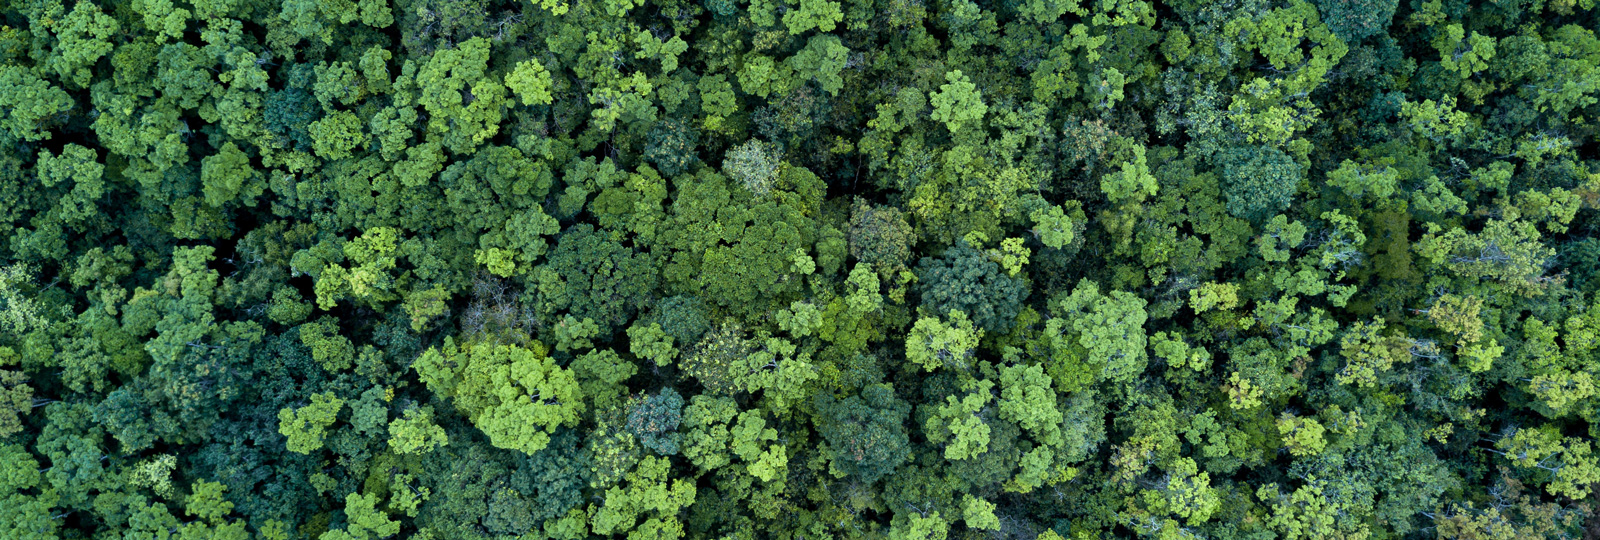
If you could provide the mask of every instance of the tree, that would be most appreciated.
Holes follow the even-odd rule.
[[[856,199],[852,206],[849,234],[850,254],[860,262],[872,265],[882,274],[889,275],[904,268],[906,263],[910,259],[911,247],[916,241],[916,235],[902,213],[896,207],[880,207],[872,205],[860,199]]]
[[[1209,473],[1199,471],[1196,461],[1189,458],[1178,458],[1173,464],[1166,477],[1165,485],[1157,490],[1144,491],[1145,498],[1155,512],[1168,513],[1183,519],[1188,526],[1198,525],[1208,520],[1221,507],[1221,500],[1215,488],[1211,488]]]
[[[955,395],[946,396],[944,404],[935,406],[923,428],[930,441],[944,446],[944,458],[952,460],[965,460],[987,452],[990,439],[991,429],[979,415],[993,399],[993,381],[981,380],[972,385],[968,393],[958,399]]]
[[[17,65],[8,64],[0,67],[0,85],[7,89],[0,95],[0,107],[10,112],[2,123],[11,137],[24,141],[36,141],[49,139],[53,136],[46,130],[57,116],[70,110],[73,105],[71,98],[65,91],[40,78],[28,69]]]
[[[1436,224],[1429,224],[1423,237],[1415,243],[1417,251],[1426,260],[1466,279],[1491,280],[1499,283],[1509,291],[1528,296],[1539,294],[1549,282],[1544,275],[1545,263],[1555,252],[1537,241],[1540,235],[1534,225],[1527,222],[1492,219],[1476,235],[1459,228],[1445,229]]]
[[[728,150],[722,168],[725,174],[737,181],[758,198],[764,198],[769,194],[779,171],[780,163],[776,145],[753,139],[743,144]]]
[[[815,80],[819,87],[831,95],[837,96],[845,84],[839,73],[845,68],[849,50],[837,36],[821,34],[809,38],[805,47],[784,63],[804,79]],[[803,26],[808,23],[822,26],[828,15],[819,15],[818,17],[806,18],[802,15],[796,15],[796,24],[790,28]],[[825,5],[834,3],[824,0],[802,0],[803,4]],[[786,15],[786,23],[791,19]]]
[[[1287,208],[1296,192],[1301,176],[1300,167],[1286,154],[1279,150],[1267,147],[1245,147],[1232,149],[1223,154],[1223,186],[1228,212],[1233,216],[1259,223]]]
[[[653,396],[646,396],[634,402],[628,411],[627,429],[636,436],[642,445],[661,455],[677,455],[681,439],[677,430],[682,417],[683,399],[676,391],[668,388]]]
[[[1315,2],[1322,20],[1339,39],[1348,43],[1352,43],[1387,31],[1397,8],[1398,0],[1372,0],[1361,2],[1344,2],[1325,0]]]
[[[112,51],[114,46],[109,38],[118,32],[121,26],[114,18],[103,13],[99,6],[88,2],[74,3],[71,11],[50,29],[55,35],[57,46],[46,62],[51,70],[65,83],[81,88],[88,87],[93,79],[92,68],[97,61]]]
[[[71,191],[59,199],[58,204],[61,219],[68,222],[78,222],[98,214],[98,203],[105,191],[103,176],[104,166],[97,162],[96,151],[74,144],[69,144],[63,147],[59,157],[44,149],[40,152],[37,165],[40,182],[46,187],[71,184]]]
[[[907,512],[897,512],[889,530],[888,537],[892,540],[944,540],[948,534],[949,523],[940,517],[940,513],[936,511],[929,513],[911,511]]]
[[[708,333],[695,347],[695,353],[687,357],[679,364],[685,375],[694,377],[709,392],[714,394],[731,395],[740,389],[739,383],[735,376],[735,366],[747,362],[752,346],[751,342],[744,337],[742,327],[732,320],[727,320],[722,326]]]
[[[554,101],[551,92],[551,73],[536,59],[530,59],[518,63],[514,69],[505,76],[505,86],[518,95],[524,105],[549,105]]]
[[[659,323],[651,323],[647,325],[636,324],[628,328],[627,333],[629,340],[630,352],[640,358],[649,359],[658,366],[666,366],[679,356],[679,352],[674,346],[674,336],[667,334]]]
[[[609,349],[600,349],[579,355],[568,367],[576,378],[587,402],[595,410],[606,410],[623,404],[628,389],[624,383],[639,371],[635,364],[626,360],[614,351]]]
[[[1046,445],[1056,445],[1062,442],[1061,428],[1064,418],[1056,403],[1057,394],[1050,387],[1051,380],[1040,365],[1025,366],[1020,364],[1001,368],[1000,396],[998,407],[1001,418],[1016,424],[1033,435],[1036,440]]]
[[[731,398],[709,397],[702,394],[691,397],[690,402],[684,413],[682,425],[689,429],[684,438],[683,453],[696,467],[703,471],[716,470],[731,462],[729,445],[731,434],[728,426],[738,414],[737,405]]]
[[[948,322],[935,317],[925,317],[918,320],[906,337],[906,358],[928,370],[933,371],[944,366],[963,371],[970,367],[979,341],[985,332],[975,328],[963,311],[953,310],[947,314]]]
[[[972,529],[999,530],[1001,526],[999,519],[994,514],[995,504],[968,494],[963,496],[963,506],[962,515],[967,526]]]
[[[397,418],[389,423],[388,430],[390,447],[400,454],[425,454],[439,447],[448,445],[449,439],[444,429],[433,422],[433,410],[431,406],[424,405],[407,409],[401,418]]]
[[[1600,480],[1600,458],[1595,455],[1589,442],[1562,436],[1554,426],[1547,424],[1536,428],[1518,429],[1497,441],[1495,445],[1499,450],[1495,452],[1524,470],[1532,469],[1534,477],[1544,484],[1549,494],[1565,496],[1575,500],[1590,496],[1590,485]]]
[[[809,382],[818,378],[816,369],[811,362],[809,353],[799,352],[795,344],[782,338],[768,338],[757,342],[749,353],[740,358],[734,358],[731,368],[734,382],[742,390],[749,393],[762,392],[763,400],[778,411],[784,411],[793,403],[803,400],[809,393]]]
[[[745,411],[740,414],[737,423],[731,425],[730,433],[731,441],[729,445],[733,453],[746,463],[748,473],[765,482],[770,482],[786,476],[788,458],[786,448],[780,444],[771,444],[778,439],[778,431],[769,427],[758,411]],[[768,443],[766,449],[761,448],[764,442]]]
[[[1030,216],[1035,226],[1032,231],[1047,248],[1059,249],[1073,243],[1076,233],[1074,228],[1075,224],[1070,217],[1066,215],[1060,206],[1051,206],[1034,211]]]
[[[877,274],[864,265],[856,265],[850,272],[846,282],[851,291],[846,297],[846,304],[855,314],[866,315],[878,312],[884,307],[883,298],[879,293],[880,289],[880,280]]]
[[[24,335],[46,322],[40,306],[33,295],[27,294],[33,279],[33,270],[27,264],[15,263],[0,268],[0,301],[4,307],[0,312],[0,324],[14,335]]]
[[[266,186],[254,169],[251,167],[249,157],[232,142],[225,142],[216,155],[201,159],[201,180],[207,204],[216,207],[220,207],[243,196],[244,202],[247,206],[254,206],[254,199],[262,194]]]
[[[1307,228],[1299,221],[1289,222],[1284,215],[1278,215],[1264,225],[1262,236],[1257,239],[1258,250],[1264,260],[1270,263],[1274,262],[1279,263],[1288,262],[1292,256],[1292,250],[1300,246],[1304,240]]]
[[[1146,347],[1148,340],[1144,325],[1148,317],[1145,308],[1147,301],[1128,292],[1118,291],[1102,294],[1097,283],[1083,279],[1069,295],[1065,295],[1052,302],[1052,312],[1061,316],[1048,322],[1045,330],[1058,344],[1054,347],[1058,352],[1052,356],[1057,362],[1085,362],[1095,377],[1116,381],[1129,381],[1143,372],[1147,361]],[[1077,388],[1080,382],[1064,383],[1059,375],[1056,380],[1068,388]]]
[[[308,129],[313,141],[313,148],[318,156],[331,160],[343,159],[352,155],[352,150],[366,143],[368,139],[362,130],[360,120],[350,111],[339,111],[308,124]]]
[[[536,273],[542,310],[551,315],[563,309],[578,319],[592,319],[598,326],[599,335],[608,336],[632,318],[636,311],[649,303],[658,278],[656,266],[649,256],[624,246],[590,225],[584,224],[570,228],[559,237],[556,249],[550,254],[549,261]]]
[[[438,50],[416,71],[417,101],[428,113],[427,131],[438,136],[445,147],[457,154],[469,153],[498,132],[506,99],[506,88],[500,81],[487,77],[490,42],[480,36],[461,42],[459,47]],[[514,80],[530,93],[534,91],[531,84],[519,78]],[[471,101],[466,100],[467,95],[474,97]]]
[[[1340,353],[1347,361],[1346,366],[1335,375],[1337,381],[1344,385],[1354,383],[1362,387],[1368,387],[1375,384],[1379,375],[1387,371],[1398,362],[1408,362],[1412,359],[1408,350],[1412,347],[1404,338],[1382,335],[1386,325],[1380,320],[1375,319],[1372,323],[1358,322],[1340,339],[1341,348]]]
[[[629,536],[643,538],[646,533],[652,537],[675,539],[684,536],[683,526],[676,517],[680,510],[695,502],[696,491],[694,484],[682,478],[669,479],[670,462],[666,458],[646,457],[629,477],[627,487],[615,486],[606,491],[603,504],[591,506],[592,526],[595,534],[606,535],[635,531]],[[641,523],[639,518],[650,516]]]
[[[1474,32],[1468,37],[1460,24],[1452,24],[1444,27],[1444,31],[1435,35],[1434,45],[1441,57],[1441,65],[1448,71],[1456,72],[1460,77],[1465,78],[1485,69],[1495,53],[1495,42],[1493,38]]]
[[[1360,199],[1369,195],[1372,199],[1381,201],[1391,196],[1398,187],[1398,172],[1387,166],[1376,167],[1370,166],[1363,166],[1351,160],[1344,160],[1338,169],[1328,172],[1327,183],[1339,188],[1352,198]]]
[[[330,392],[313,395],[310,404],[297,409],[287,408],[279,410],[279,433],[286,437],[289,450],[299,453],[307,454],[322,448],[327,429],[336,421],[338,413],[342,410],[344,401]]]
[[[932,119],[943,122],[951,132],[959,132],[963,126],[980,123],[989,108],[983,103],[981,94],[977,88],[961,70],[954,70],[945,74],[946,84],[941,85],[940,90],[929,94],[930,103],[933,107]]]
[[[23,418],[33,407],[33,387],[27,384],[28,378],[22,370],[0,369],[0,441],[23,430]],[[0,367],[19,363],[15,351],[9,348],[0,347]]]
[[[696,149],[699,145],[699,131],[689,124],[673,120],[660,122],[650,133],[643,157],[657,167],[662,174],[670,177],[679,175],[689,171],[699,160]]]
[[[860,394],[840,399],[826,393],[818,397],[815,404],[819,415],[818,430],[829,447],[824,452],[831,457],[830,471],[836,476],[853,476],[868,485],[891,473],[909,457],[908,438],[903,424],[910,411],[909,405],[895,397],[891,388],[885,385],[872,385],[863,389]]]
[[[453,339],[447,339],[443,348],[429,348],[412,367],[431,391],[443,398],[448,398],[486,434],[494,446],[534,454],[549,444],[551,434],[561,425],[575,425],[584,407],[582,392],[572,371],[558,366],[539,345],[529,348],[512,345],[472,342],[456,345]]]
[[[386,538],[398,534],[401,523],[390,519],[386,514],[376,508],[378,497],[373,494],[360,495],[351,493],[346,496],[344,512],[348,521],[346,530],[336,530],[323,533],[320,540],[362,540]]]
[[[1297,417],[1286,412],[1277,419],[1276,425],[1285,447],[1291,454],[1297,457],[1307,457],[1314,456],[1322,452],[1326,444],[1324,437],[1325,429],[1316,419]]]
[[[918,265],[917,276],[923,305],[935,313],[946,313],[956,310],[962,311],[978,326],[989,332],[1003,332],[1009,329],[1020,310],[1021,303],[1028,295],[1026,285],[1020,280],[1002,273],[999,266],[980,251],[963,242],[945,251],[941,258],[924,257]]]
[[[839,3],[826,0],[800,0],[798,9],[793,9],[785,12],[782,19],[790,35],[799,35],[811,29],[816,29],[822,32],[832,32],[836,24],[844,18]]]

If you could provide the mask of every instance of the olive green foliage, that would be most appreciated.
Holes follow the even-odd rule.
[[[899,209],[892,207],[876,207],[857,198],[852,204],[849,234],[850,255],[863,263],[870,264],[886,275],[904,269],[911,256],[911,251],[916,239],[914,232]]]
[[[1272,148],[1248,147],[1229,150],[1220,156],[1223,161],[1223,186],[1228,212],[1236,217],[1258,222],[1264,220],[1269,216],[1288,208],[1300,181],[1300,168],[1289,155]]]
[[[979,540],[1190,539],[1590,539],[1600,532],[1600,6],[1596,0],[582,0],[10,0],[0,8],[0,539],[424,540],[743,539]]]

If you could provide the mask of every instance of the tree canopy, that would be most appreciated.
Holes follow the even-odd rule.
[[[1600,539],[1600,3],[1595,0],[1098,0],[1,0],[0,5],[0,540],[577,540],[590,538],[772,540]]]

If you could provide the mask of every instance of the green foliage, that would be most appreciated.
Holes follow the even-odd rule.
[[[967,526],[973,529],[998,530],[1002,527],[999,519],[994,513],[996,505],[968,494],[964,496],[962,515]]]
[[[0,373],[0,439],[4,439],[23,430],[23,418],[33,407],[33,387],[27,383],[27,377],[22,371],[14,369],[2,369]],[[15,352],[9,348],[0,349],[0,367],[8,367],[18,362]]]
[[[603,233],[586,224],[569,229],[560,236],[556,248],[549,256],[549,261],[537,275],[541,310],[551,314],[564,310],[579,320],[591,320],[598,326],[596,335],[609,335],[632,318],[634,313],[649,302],[657,279],[657,268],[649,257],[619,243]]]
[[[1227,211],[1233,216],[1259,223],[1289,207],[1301,178],[1300,166],[1288,155],[1279,150],[1263,147],[1231,149],[1222,155],[1223,163],[1223,185]]]
[[[484,432],[495,446],[534,454],[548,445],[551,433],[559,426],[575,424],[584,408],[581,389],[571,370],[560,367],[536,343],[533,348],[487,343],[468,343],[458,346],[448,339],[443,348],[430,348],[412,367],[430,390],[441,398],[448,398]]]
[[[979,341],[985,332],[975,328],[963,311],[951,310],[947,316],[948,322],[938,317],[925,317],[918,320],[906,337],[906,358],[930,371],[946,366],[963,371],[970,368]]]
[[[2,123],[10,136],[20,141],[37,141],[53,138],[48,129],[51,124],[57,122],[57,117],[71,109],[73,105],[71,98],[65,91],[40,78],[29,69],[9,63],[0,67],[0,85],[7,89],[0,96],[0,107],[9,112]]]
[[[886,275],[903,269],[910,258],[911,248],[917,237],[902,213],[895,207],[877,207],[858,199],[853,202],[849,233],[850,254],[860,262],[872,265]]]
[[[632,326],[627,330],[631,351],[636,356],[653,361],[658,366],[664,366],[669,364],[679,355],[679,351],[673,347],[674,337],[665,333],[660,324],[652,323],[647,326],[636,325]]]
[[[432,406],[423,406],[407,409],[403,416],[392,421],[388,424],[389,445],[396,452],[403,454],[424,454],[442,446],[448,445],[448,436],[444,429],[434,423]]]
[[[696,492],[694,484],[681,478],[669,478],[670,462],[663,458],[645,457],[629,478],[627,487],[617,486],[606,491],[603,504],[590,506],[594,533],[602,535],[643,531],[655,538],[679,538],[683,536],[683,526],[676,517],[680,510],[694,503]],[[630,533],[630,537],[646,537]],[[638,519],[648,516],[642,523]]]
[[[489,41],[479,36],[462,42],[459,47],[439,50],[417,69],[415,84],[418,90],[415,101],[428,112],[427,132],[438,136],[445,147],[457,154],[468,153],[498,132],[506,99],[506,87],[494,79],[488,77]],[[514,80],[526,91],[533,92],[532,84],[519,78]]]
[[[942,519],[939,512],[924,513],[913,511],[896,513],[887,536],[892,540],[944,540],[948,536],[949,523]]]
[[[983,253],[963,243],[949,249],[939,258],[926,257],[918,264],[917,277],[923,305],[934,313],[963,312],[978,326],[990,332],[1002,332],[1010,328],[1027,293],[1027,288],[1021,281],[1001,272],[1000,267]]]
[[[505,86],[518,95],[524,105],[549,105],[554,101],[551,92],[551,75],[537,59],[531,59],[517,64],[515,68],[505,76]]]
[[[946,84],[940,85],[940,90],[929,94],[929,99],[933,108],[932,119],[943,122],[951,132],[959,132],[964,125],[980,123],[989,108],[983,103],[981,94],[977,88],[961,70],[955,70],[945,74]]]
[[[621,404],[628,390],[623,383],[638,372],[637,366],[623,358],[614,351],[607,349],[600,349],[580,355],[568,366],[576,377],[587,401],[593,408],[602,410],[612,408]]]
[[[723,467],[730,462],[729,445],[731,435],[729,425],[738,413],[736,402],[728,398],[710,397],[703,395],[693,396],[683,414],[682,423],[687,429],[682,447],[684,456],[694,465],[702,471],[713,470]]]
[[[668,388],[653,396],[646,396],[634,402],[628,412],[627,428],[645,447],[662,455],[674,455],[678,453],[680,439],[677,429],[682,417],[683,399],[676,391]]]
[[[821,89],[836,97],[845,83],[840,75],[846,64],[846,58],[850,51],[838,37],[823,34],[812,36],[807,42],[806,46],[785,62],[803,80],[814,80]],[[812,17],[796,15],[797,24],[791,25],[791,30],[797,27],[809,25],[821,26],[826,24],[827,16],[820,14]],[[834,3],[824,0],[801,0],[803,4],[825,5]],[[789,17],[787,13],[785,17],[787,24]]]
[[[944,404],[935,406],[924,428],[930,442],[944,446],[944,458],[952,460],[965,460],[986,453],[991,437],[991,427],[978,415],[993,399],[993,381],[983,380],[975,383],[968,393],[958,399],[955,395],[947,396]]]
[[[694,378],[709,392],[716,394],[729,395],[737,391],[740,387],[734,377],[734,365],[747,361],[752,345],[744,336],[742,327],[730,319],[718,328],[708,333],[694,347],[695,352],[682,360],[680,366],[684,373]]]
[[[1059,316],[1050,320],[1045,329],[1046,335],[1052,336],[1053,348],[1058,352],[1052,355],[1056,362],[1085,363],[1093,377],[1106,380],[1127,382],[1143,373],[1148,357],[1146,351],[1148,340],[1144,326],[1148,318],[1146,301],[1131,293],[1116,290],[1102,295],[1098,284],[1084,279],[1067,295],[1063,295],[1051,303],[1052,312]],[[1057,375],[1057,380],[1070,388],[1082,383],[1073,379],[1070,384]]]
[[[818,430],[829,447],[824,452],[831,457],[830,471],[836,476],[851,476],[868,485],[891,473],[909,457],[908,437],[903,424],[909,413],[909,405],[895,397],[891,388],[885,385],[872,385],[863,389],[860,394],[839,399],[825,393],[817,398],[816,406],[819,416]]]
[[[1320,0],[1316,4],[1322,20],[1338,38],[1348,43],[1386,32],[1395,14],[1398,4],[1397,0],[1373,0],[1361,2],[1347,2]]]
[[[332,160],[342,159],[350,156],[353,149],[366,143],[367,139],[361,130],[361,123],[354,114],[348,111],[340,111],[308,124],[308,130],[313,140],[313,148],[318,156]]]
[[[780,338],[768,338],[750,344],[752,350],[741,358],[734,358],[731,367],[734,382],[740,390],[753,394],[759,391],[768,404],[780,411],[810,395],[808,383],[817,378],[816,368],[811,364],[809,353],[799,352],[793,343]]]
[[[311,403],[299,408],[285,408],[280,410],[278,415],[279,421],[278,430],[287,440],[288,449],[297,453],[308,454],[323,447],[326,431],[336,420],[338,414],[343,407],[344,401],[331,393],[320,393],[312,396]]]
[[[1329,172],[1327,178],[1328,184],[1339,188],[1353,198],[1360,199],[1369,195],[1372,199],[1381,201],[1394,194],[1398,186],[1398,176],[1396,171],[1389,167],[1364,167],[1350,160],[1345,160],[1338,169]]]
[[[1001,418],[1014,423],[1031,434],[1039,442],[1053,446],[1062,443],[1061,426],[1064,418],[1056,403],[1056,394],[1051,388],[1051,381],[1039,365],[1026,366],[1014,365],[1001,369],[1000,397],[998,407]]]
[[[786,449],[780,445],[770,445],[778,437],[776,429],[768,428],[765,421],[757,411],[745,411],[740,413],[738,422],[732,425],[730,430],[731,440],[730,446],[734,454],[748,464],[747,472],[764,482],[771,482],[784,476],[787,459]],[[764,450],[763,443],[770,444]]]
[[[643,157],[652,163],[666,176],[675,176],[687,172],[699,161],[694,150],[699,146],[699,132],[685,122],[669,121],[662,122],[653,128],[649,136],[649,142],[644,150]]]
[[[1278,2],[975,0],[396,0],[16,0],[0,25],[0,538],[240,540],[798,538],[1579,538],[1593,532],[1600,459],[1600,176],[1594,153],[1600,107],[1600,43],[1593,1],[1285,0]]]
[[[816,29],[822,32],[833,32],[835,27],[843,18],[839,3],[826,0],[800,0],[798,9],[791,10],[785,13],[782,20],[790,35],[799,35],[811,29]]]
[[[330,531],[321,535],[322,539],[339,538],[368,539],[379,539],[392,536],[399,531],[400,522],[389,519],[387,515],[376,508],[377,498],[374,494],[361,495],[352,492],[346,496],[344,510],[347,520],[347,528],[343,531]]]
[[[1035,210],[1030,217],[1035,226],[1033,232],[1046,247],[1058,249],[1072,244],[1075,238],[1074,224],[1070,217],[1065,214],[1060,206],[1052,206],[1044,209]]]

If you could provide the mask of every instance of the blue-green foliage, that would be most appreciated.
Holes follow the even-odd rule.
[[[682,418],[684,402],[680,394],[670,388],[665,388],[655,395],[646,396],[635,401],[628,413],[627,429],[636,436],[641,444],[661,455],[674,455],[678,453],[681,438],[677,430]]]
[[[923,257],[917,268],[918,291],[921,295],[922,306],[931,314],[944,314],[952,310],[964,311],[979,327],[992,332],[1004,332],[1011,327],[1029,291],[1023,282],[1004,273],[999,266],[984,253],[962,242],[944,252],[941,257]]]

